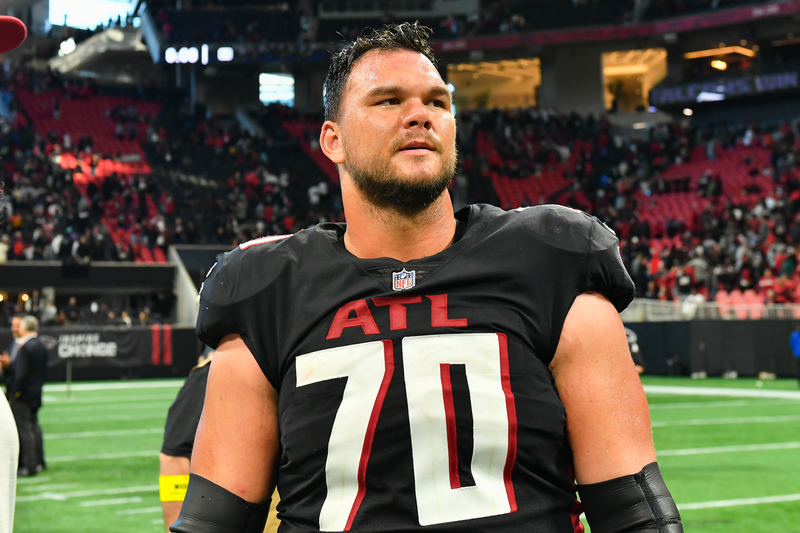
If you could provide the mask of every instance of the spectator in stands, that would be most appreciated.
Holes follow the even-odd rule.
[[[40,320],[41,325],[58,325],[58,311],[55,304],[52,300],[48,300],[41,311]]]
[[[149,309],[145,308],[139,312],[138,317],[138,325],[143,326],[152,325],[153,321],[149,315]]]
[[[77,304],[77,298],[73,296],[69,298],[68,303],[63,309],[65,316],[66,324],[70,325],[79,323],[80,319],[80,309]]]
[[[0,263],[5,263],[8,258],[8,254],[10,247],[10,239],[7,234],[3,234],[0,238]]]
[[[695,318],[698,306],[706,301],[705,297],[701,294],[699,292],[696,286],[691,287],[691,292],[683,301],[681,307],[681,312],[684,318],[691,320],[691,319]]]

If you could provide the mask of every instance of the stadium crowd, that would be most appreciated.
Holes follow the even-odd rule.
[[[616,134],[607,119],[554,114],[533,109],[463,113],[460,119],[461,168],[474,190],[486,190],[480,183],[490,171],[519,180],[539,173],[543,168],[571,160],[575,163],[564,171],[569,185],[550,197],[530,198],[527,204],[554,202],[587,211],[605,221],[620,236],[622,257],[636,283],[639,296],[667,300],[683,298],[694,292],[710,298],[721,288],[727,291],[755,289],[767,303],[797,303],[797,288],[800,283],[796,246],[800,239],[800,173],[798,161],[797,123],[784,122],[776,131],[764,131],[758,124],[731,126],[717,125],[697,130],[688,124],[663,124],[648,130],[646,134]],[[744,147],[761,147],[769,152],[769,166],[757,170],[769,174],[774,187],[768,190],[754,180],[740,195],[722,194],[726,177],[709,170],[696,178],[680,170],[694,161],[710,161]],[[651,198],[683,192],[708,201],[705,208],[694,211],[690,219],[672,218],[653,223],[640,215]],[[497,153],[479,153],[476,149],[480,135],[493,141]]]
[[[623,133],[614,129],[607,118],[561,114],[532,109],[463,111],[459,117],[460,164],[452,193],[458,202],[500,202],[489,176],[494,173],[514,179],[526,179],[548,168],[562,168],[566,185],[554,193],[526,199],[525,205],[554,202],[595,213],[620,235],[622,256],[636,282],[639,296],[667,300],[683,298],[694,291],[710,299],[718,289],[756,289],[764,301],[780,303],[796,302],[799,281],[796,243],[800,242],[800,173],[796,124],[787,122],[771,132],[756,124],[737,127],[719,125],[699,129],[687,124],[663,124],[642,132]],[[274,104],[253,115],[254,121],[263,125],[259,135],[250,134],[234,119],[209,117],[202,108],[189,110],[183,101],[162,106],[159,114],[128,118],[145,123],[144,151],[153,170],[151,174],[112,175],[76,186],[75,172],[59,163],[68,152],[82,159],[119,158],[119,154],[95,154],[91,138],[73,135],[77,143],[53,133],[35,132],[24,109],[14,97],[14,87],[25,87],[41,93],[64,84],[51,74],[23,67],[5,73],[1,83],[8,112],[2,120],[0,180],[7,193],[0,208],[8,220],[7,232],[0,236],[0,260],[56,260],[79,263],[101,260],[131,261],[142,247],[164,253],[170,244],[217,244],[231,246],[261,235],[293,232],[325,220],[342,219],[338,186],[304,156],[300,140],[279,125],[307,118],[296,116],[291,109]],[[710,171],[700,176],[679,176],[682,165],[711,160],[744,146],[769,150],[769,165],[757,171],[769,174],[774,187],[766,189],[755,182],[740,196],[723,193],[726,176]],[[654,198],[675,193],[688,193],[708,201],[688,219],[670,218],[655,221],[642,216],[642,208]],[[75,98],[90,97],[94,88],[75,87],[71,92]],[[479,138],[492,140],[493,153],[479,150]],[[305,128],[306,141],[315,150],[315,129]],[[118,120],[123,110],[107,110],[108,120]],[[307,166],[290,166],[304,159]]]
[[[261,234],[293,232],[319,220],[319,214],[308,211],[308,187],[298,188],[296,184],[314,180],[311,186],[317,186],[322,175],[299,177],[288,168],[269,164],[271,158],[300,151],[296,138],[279,130],[265,130],[261,138],[248,135],[235,121],[207,118],[204,112],[184,113],[176,106],[164,105],[160,114],[139,119],[146,122],[145,152],[150,155],[155,172],[128,177],[112,173],[99,184],[89,179],[84,191],[75,184],[74,175],[78,169],[64,168],[60,159],[69,152],[81,159],[120,158],[119,154],[94,154],[91,138],[75,143],[52,132],[43,135],[32,129],[25,111],[11,96],[11,116],[2,123],[6,133],[0,141],[0,153],[7,154],[2,172],[3,187],[8,193],[2,207],[9,231],[0,237],[0,260],[55,260],[79,262],[102,260],[133,260],[133,250],[138,246],[165,251],[170,244],[220,244],[232,246]],[[50,73],[43,74],[24,68],[13,74],[15,86],[35,87],[42,94],[57,84]],[[274,106],[264,110],[262,120],[290,120],[292,116],[286,107]],[[114,239],[109,230],[109,218],[129,235],[129,242]],[[119,110],[108,110],[109,120],[115,120]],[[327,193],[313,202],[317,207],[328,198]],[[11,87],[7,78],[3,86]]]
[[[34,290],[12,306],[8,306],[0,317],[0,323],[10,323],[12,316],[34,315],[42,326],[80,326],[84,325],[129,327],[134,326],[148,326],[152,324],[167,322],[168,318],[152,310],[150,305],[134,306],[128,306],[116,301],[107,301],[101,298],[83,297],[81,301],[75,296],[71,296],[59,306],[55,300],[44,297],[39,290]]]

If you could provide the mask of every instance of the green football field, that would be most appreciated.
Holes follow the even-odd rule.
[[[687,531],[709,533],[749,533],[800,532],[800,394],[796,380],[757,381],[745,378],[735,380],[644,377],[650,403],[655,442],[661,470],[680,509]],[[48,469],[36,477],[21,479],[18,486],[15,533],[146,533],[164,531],[157,489],[158,455],[166,412],[180,385],[179,381],[151,381],[75,384],[68,397],[64,385],[47,385],[40,420],[44,433]]]

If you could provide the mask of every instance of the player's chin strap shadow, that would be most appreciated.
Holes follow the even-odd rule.
[[[262,533],[266,522],[270,504],[270,499],[258,504],[249,502],[197,474],[190,474],[190,479],[185,499],[178,520],[169,528],[172,533]]]

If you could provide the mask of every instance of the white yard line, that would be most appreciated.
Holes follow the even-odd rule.
[[[26,496],[17,497],[16,502],[23,502],[49,500],[62,501],[73,498],[77,498],[135,493],[156,492],[159,490],[158,485],[148,485],[146,486],[138,486],[93,490],[69,492],[60,492],[46,491],[39,494]]]
[[[760,398],[778,398],[800,400],[800,391],[760,390],[737,388],[722,388],[700,387],[674,386],[644,385],[645,393],[699,396],[741,397]]]
[[[741,445],[714,447],[684,449],[662,450],[656,450],[656,455],[660,457],[667,456],[676,456],[695,455],[753,451],[779,450],[788,449],[796,449],[800,448],[800,442],[786,442],[784,443],[776,443],[749,445]]]
[[[139,457],[152,457],[157,460],[160,451],[154,451],[125,452],[115,453],[100,454],[88,455],[75,455],[69,456],[47,457],[47,463],[54,463],[78,461],[91,460],[89,461],[109,459],[117,459]]]
[[[179,388],[184,382],[183,378],[176,380],[170,380],[148,381],[124,382],[90,383],[73,383],[70,387],[70,391],[86,391],[109,390],[136,389],[167,388]],[[67,388],[66,384],[45,384],[44,389],[45,392],[66,392]]]
[[[119,430],[93,431],[80,432],[45,434],[44,436],[45,440],[64,439],[86,438],[103,437],[109,437],[135,435],[156,434],[160,434],[164,432],[163,426],[158,428],[147,428],[141,429]]]
[[[54,484],[30,485],[26,485],[18,488],[18,490],[29,492],[42,491],[46,490],[50,491],[52,490],[72,488],[81,486],[79,483],[62,483],[58,484],[52,483]]]
[[[800,421],[800,415],[788,415],[784,416],[768,416],[712,419],[697,419],[651,422],[652,428],[661,427],[688,426],[723,425],[734,424],[768,423],[787,422],[795,422]]]
[[[92,399],[87,398],[81,399],[68,399],[60,397],[47,396],[43,396],[43,403],[45,407],[58,406],[68,406],[82,404],[106,404],[110,401],[108,397]],[[167,396],[148,396],[126,397],[113,396],[113,402],[118,403],[122,402],[129,403],[153,402],[158,401],[170,402],[174,400],[176,396],[175,394]]]
[[[160,507],[152,507],[133,509],[120,510],[115,513],[118,515],[129,515],[142,514],[161,513],[163,510],[163,508],[159,506]],[[155,523],[163,523],[162,519]]]
[[[35,485],[46,482],[50,480],[49,476],[37,476],[36,477],[22,478],[17,479],[17,486],[31,485]]]
[[[87,422],[125,421],[134,420],[139,420],[166,419],[166,413],[162,413],[155,415],[123,415],[104,417],[65,418],[58,417],[57,419],[51,420],[46,420],[48,426],[55,424],[67,424]]]
[[[134,503],[140,503],[143,501],[143,497],[135,497],[119,498],[96,500],[89,500],[80,502],[79,507],[90,507],[110,505],[116,505]]]
[[[694,409],[699,408],[704,409],[710,407],[731,407],[754,406],[760,407],[763,406],[769,406],[793,404],[794,402],[790,400],[774,401],[759,401],[737,400],[731,400],[727,401],[695,402],[658,403],[649,405],[650,411],[657,410],[680,409]]]
[[[771,496],[767,497],[735,499],[685,504],[679,504],[678,507],[680,511],[726,507],[735,507],[740,506],[773,503],[800,501],[800,494],[788,494],[790,495]]]
[[[78,409],[82,412],[95,411],[120,410],[161,410],[165,411],[172,402],[166,401],[149,401],[136,404],[129,402],[111,402],[103,404],[97,404],[90,406],[83,406]],[[53,416],[54,413],[58,413],[66,411],[72,411],[76,409],[73,405],[65,403],[60,404],[45,406],[46,412],[49,416]]]

